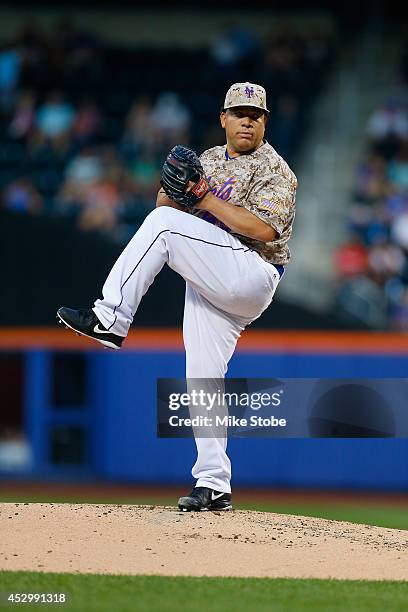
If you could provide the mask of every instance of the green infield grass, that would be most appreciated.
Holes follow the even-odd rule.
[[[139,611],[154,612],[187,611],[258,612],[290,612],[299,610],[322,611],[342,610],[363,611],[406,611],[408,606],[408,583],[387,581],[360,581],[242,578],[211,578],[140,576],[127,576],[17,572],[0,572],[0,588],[3,599],[0,605],[2,610],[23,609],[56,609],[83,612],[128,612]],[[67,593],[68,604],[6,604],[7,593]]]

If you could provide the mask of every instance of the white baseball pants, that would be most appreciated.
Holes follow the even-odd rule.
[[[192,215],[170,207],[162,206],[152,211],[116,261],[103,287],[103,299],[96,300],[93,310],[103,325],[117,335],[126,336],[140,301],[165,263],[182,276],[186,282],[183,334],[186,353],[186,378],[223,378],[241,332],[267,308],[271,301],[280,279],[277,270],[233,236],[222,229]],[[226,452],[227,442],[226,438],[196,438],[197,460],[192,469],[192,475],[197,481],[195,486],[206,486],[220,492],[230,492],[231,465]]]

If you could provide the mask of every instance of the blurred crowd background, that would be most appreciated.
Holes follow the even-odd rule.
[[[390,329],[398,331],[408,331],[408,37],[401,45],[396,68],[397,79],[380,105],[372,110],[364,127],[365,145],[355,171],[355,179],[350,196],[350,206],[345,216],[349,238],[334,253],[338,284],[336,300],[339,314],[344,321],[378,329]]]
[[[250,80],[262,83],[268,91],[268,102],[272,112],[267,137],[288,161],[292,162],[304,130],[309,107],[318,92],[333,58],[333,41],[326,33],[312,30],[304,32],[288,26],[276,32],[272,31],[263,41],[245,25],[228,29],[206,49],[198,51],[144,49],[115,48],[93,33],[76,26],[75,21],[65,19],[56,23],[52,32],[46,32],[34,23],[25,23],[16,35],[3,44],[0,55],[1,130],[0,134],[2,199],[2,207],[23,214],[48,215],[74,219],[80,232],[96,231],[122,244],[126,243],[155,204],[161,167],[168,150],[176,143],[187,144],[200,153],[205,149],[223,143],[223,134],[218,124],[218,114],[227,88],[234,82]]]
[[[233,82],[250,80],[266,86],[270,111],[266,138],[295,170],[299,179],[298,210],[307,217],[310,203],[302,192],[302,186],[315,179],[303,171],[310,149],[319,158],[318,132],[313,150],[314,130],[318,127],[321,101],[341,73],[345,47],[350,46],[358,56],[369,22],[344,22],[344,13],[319,13],[316,19],[300,18],[295,11],[285,16],[271,12],[260,28],[242,19],[230,19],[213,35],[208,35],[203,44],[142,44],[135,31],[134,40],[114,38],[102,29],[62,11],[46,21],[22,18],[11,27],[2,29],[0,39],[0,203],[3,256],[8,262],[0,324],[52,324],[54,308],[69,298],[74,305],[85,305],[94,299],[112,262],[155,205],[162,163],[170,147],[179,142],[200,152],[225,140],[217,119],[226,90]],[[330,263],[327,251],[313,252],[300,239],[307,229],[302,220],[295,220],[293,247],[293,274],[287,278],[276,301],[274,316],[267,314],[261,321],[267,327],[408,330],[408,190],[407,31],[393,23],[391,33],[398,48],[397,61],[388,67],[397,76],[379,106],[374,104],[356,130],[366,137],[349,186],[347,206],[332,212],[341,217],[347,235],[340,244],[333,238]],[[165,318],[156,298],[179,282],[163,274],[149,307],[150,317],[141,313],[140,324],[179,325],[180,304],[170,303]],[[88,269],[67,276],[65,284],[57,276],[57,260],[69,258],[71,271],[79,268],[86,257]],[[323,278],[309,277],[305,262],[327,262]],[[31,306],[28,312],[22,305],[21,292],[12,279],[26,275],[25,295]],[[313,310],[313,293],[332,296],[321,309]],[[330,193],[320,189],[320,209],[328,208]],[[17,232],[25,249],[18,248],[12,236]],[[325,221],[320,220],[319,233],[323,234]],[[322,181],[322,171],[314,171]]]

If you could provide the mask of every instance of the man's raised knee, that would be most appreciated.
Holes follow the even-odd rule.
[[[161,206],[154,209],[147,215],[146,219],[150,219],[152,221],[161,225],[166,225],[169,227],[173,226],[175,222],[179,221],[181,215],[185,214],[184,212],[168,206]]]

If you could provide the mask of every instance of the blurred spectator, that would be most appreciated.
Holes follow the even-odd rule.
[[[24,139],[30,134],[34,126],[36,114],[35,109],[35,95],[30,91],[22,91],[17,102],[12,120],[9,127],[9,133],[12,138],[19,139]]]
[[[408,117],[406,108],[401,107],[396,100],[392,99],[382,107],[374,111],[369,119],[367,127],[367,133],[371,144],[374,150],[386,159],[389,159],[397,153],[401,142],[408,138]]]
[[[159,186],[161,168],[162,164],[158,162],[157,158],[153,154],[147,150],[130,165],[130,170],[135,182],[141,191],[145,193],[152,197],[152,188],[156,193]]]
[[[34,185],[29,179],[23,177],[9,184],[4,191],[2,201],[4,207],[10,210],[21,213],[21,212],[35,214],[41,212],[43,208],[43,201],[40,194]]]
[[[338,271],[340,279],[336,300],[336,309],[341,311],[346,318],[351,316],[357,319],[363,311],[361,293],[363,287],[365,307],[371,318],[367,322],[368,326],[380,328],[390,328],[408,331],[407,300],[408,276],[408,119],[406,103],[408,92],[400,88],[387,103],[374,111],[369,118],[367,128],[369,153],[356,169],[356,186],[354,196],[357,201],[349,208],[348,221],[351,232],[360,242],[359,250],[365,249],[367,266],[363,265],[363,255],[351,251],[360,263],[359,276],[361,287],[346,280],[344,258],[347,264],[350,246],[347,242],[337,252]],[[349,257],[353,265],[353,257]],[[369,299],[374,303],[368,304]]]
[[[365,242],[370,246],[380,243],[382,243],[388,239],[389,233],[389,227],[387,214],[383,205],[377,205],[372,208],[372,216],[365,229]]]
[[[165,92],[159,96],[152,110],[151,119],[152,128],[156,141],[163,147],[173,146],[178,143],[187,145],[190,139],[189,130],[191,118],[189,110],[183,104],[177,94],[173,92]]]
[[[117,186],[113,183],[103,179],[90,185],[83,191],[81,201],[82,208],[78,220],[79,228],[86,231],[95,230],[108,234],[114,230],[117,220],[121,200]]]
[[[95,183],[102,178],[103,170],[102,163],[95,149],[87,147],[75,157],[71,161],[66,168],[65,173],[65,180],[62,185],[60,190],[56,197],[56,211],[65,214],[77,214],[82,205],[87,190]]]
[[[334,254],[335,267],[337,274],[341,277],[351,277],[363,274],[368,270],[368,252],[365,246],[356,239],[343,245],[336,250]]]
[[[394,158],[388,163],[387,170],[387,177],[392,187],[393,187],[398,191],[408,192],[408,140],[399,150]]]
[[[39,108],[37,115],[37,124],[39,131],[43,134],[45,138],[52,138],[61,136],[71,129],[74,118],[74,112],[72,106],[64,101],[64,95],[60,92],[54,92],[48,96],[48,97],[44,104]]]
[[[48,96],[43,105],[39,108],[36,118],[36,128],[35,145],[39,148],[43,145],[50,144],[55,150],[61,150],[66,149],[70,141],[71,129],[74,121],[75,113],[73,107],[65,101],[64,96],[61,92],[55,91]]]
[[[367,129],[367,133],[370,139],[377,141],[384,139],[390,136],[392,136],[403,139],[408,137],[408,117],[406,111],[402,109],[391,99],[387,104],[380,108],[375,110],[371,115],[368,121]]]
[[[361,243],[365,244],[367,241],[367,229],[374,217],[374,211],[373,207],[366,204],[355,203],[350,206],[350,209],[348,215],[349,228],[353,236],[357,237]]]
[[[65,181],[56,198],[57,202],[56,211],[61,214],[67,214],[77,218],[78,227],[84,231],[98,231],[105,235],[110,235],[113,240],[125,241],[134,230],[134,223],[138,224],[144,217],[146,213],[146,209],[138,211],[131,210],[141,202],[140,191],[130,172],[126,169],[118,156],[116,148],[111,146],[101,146],[99,147],[87,147],[70,162],[65,171]],[[148,180],[148,187],[150,210],[153,206],[152,184]],[[123,216],[133,227],[126,228],[121,225]],[[157,192],[157,183],[154,190]]]
[[[76,112],[75,118],[72,125],[72,133],[75,143],[81,146],[94,143],[101,129],[102,120],[100,112],[95,103],[89,99],[85,99],[79,106]]]
[[[102,164],[96,149],[88,147],[81,151],[75,158],[73,158],[66,168],[65,175],[67,182],[80,186],[84,184],[88,184],[97,181],[102,175]]]
[[[386,191],[385,168],[385,161],[381,155],[371,152],[358,166],[357,170],[356,185],[356,199],[363,202],[372,202],[380,199],[384,196]]]
[[[210,47],[210,56],[215,63],[220,67],[231,68],[237,64],[255,61],[259,50],[259,44],[253,32],[247,28],[242,26],[236,26],[226,30],[224,34],[214,40]]]
[[[375,277],[384,282],[388,279],[400,274],[403,269],[405,261],[404,255],[401,249],[394,245],[389,243],[375,245],[369,252],[368,257],[368,268]]]
[[[122,147],[125,153],[129,155],[137,155],[140,151],[153,148],[155,143],[154,132],[154,128],[152,118],[152,108],[148,99],[143,97],[135,101],[131,107],[125,122],[125,129],[122,140]]]
[[[18,84],[21,64],[21,57],[17,48],[12,44],[4,44],[0,46],[0,110],[9,111],[13,105],[16,88]]]
[[[402,248],[408,253],[408,212],[405,212],[397,217],[392,224],[391,230],[391,234],[394,241]]]
[[[408,193],[402,193],[395,189],[390,188],[384,202],[385,211],[390,222],[395,219],[401,214],[408,211]]]

